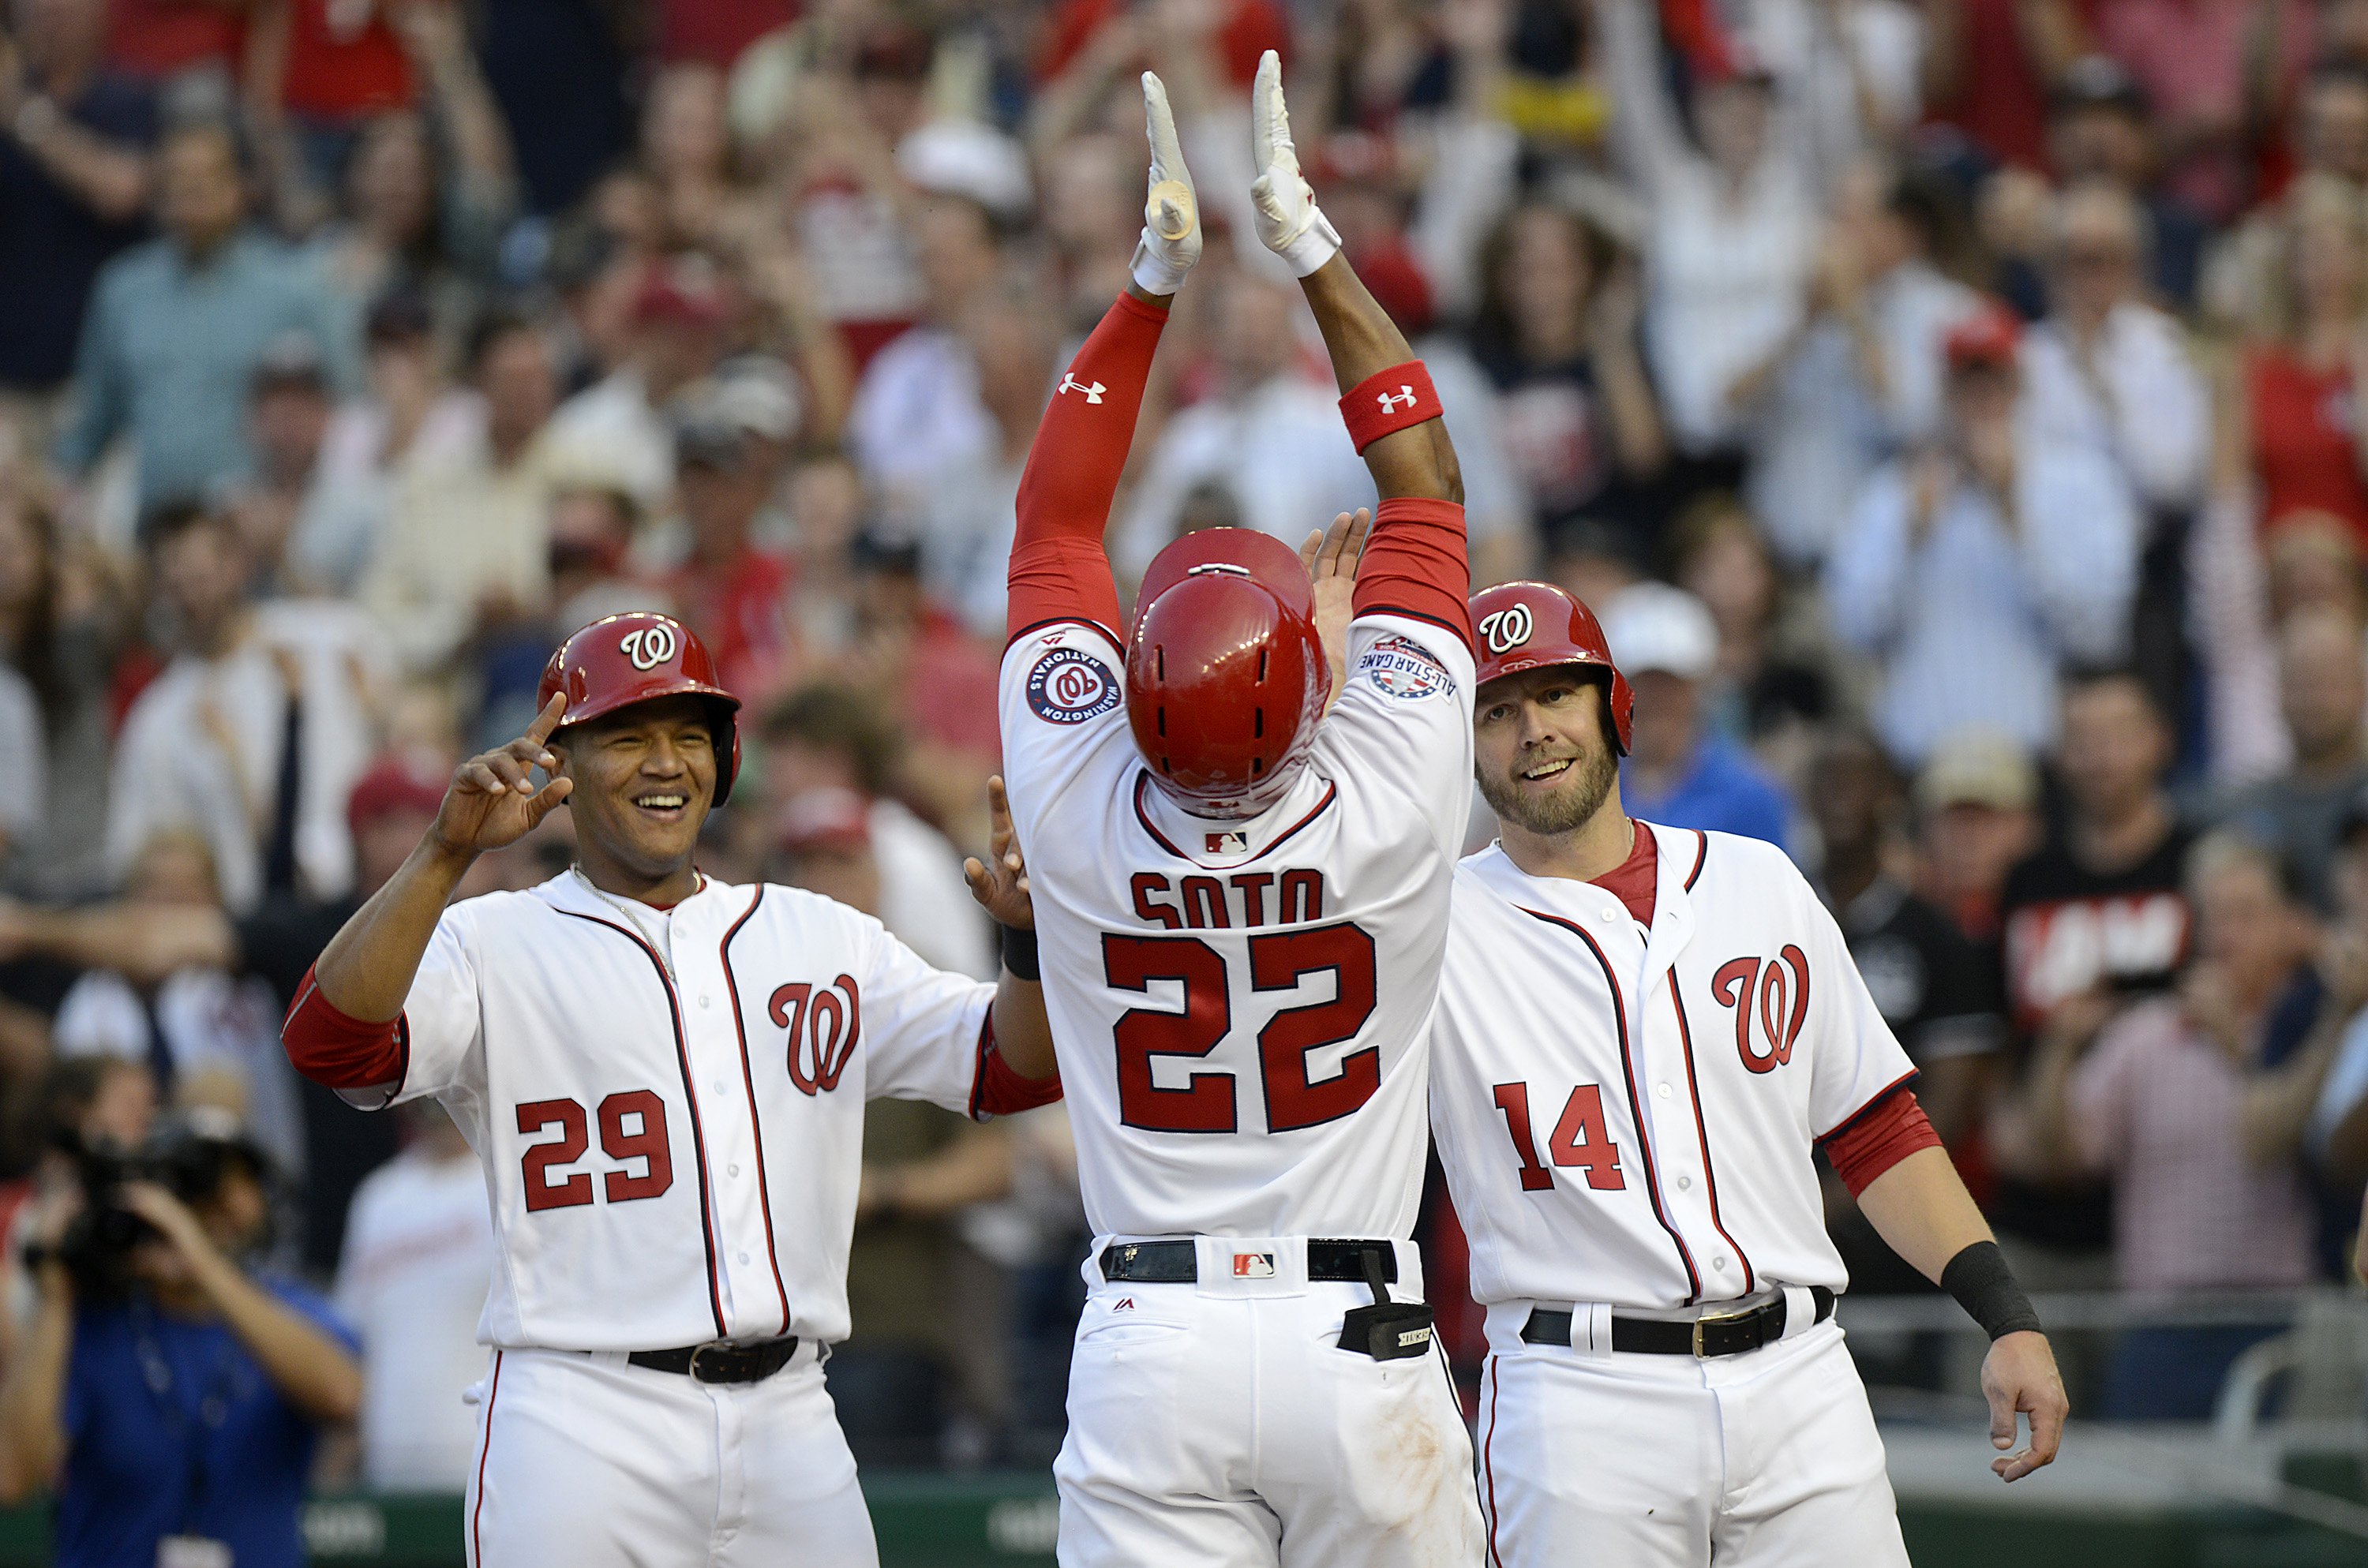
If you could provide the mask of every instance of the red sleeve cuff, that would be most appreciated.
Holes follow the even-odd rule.
[[[1008,645],[1035,628],[1051,623],[1080,621],[1095,625],[1123,648],[1120,603],[1111,571],[1100,540],[1055,535],[1017,545],[1008,560]]]
[[[336,1090],[380,1089],[401,1085],[407,1071],[407,1033],[403,1017],[374,1023],[352,1018],[327,1003],[321,994],[312,969],[308,967],[282,1026],[283,1045],[292,1065],[306,1077]]]
[[[995,1045],[991,1011],[982,1027],[969,1115],[976,1121],[1035,1108],[1059,1100],[1064,1096],[1058,1073],[1045,1079],[1024,1078],[1010,1067]]]
[[[1356,614],[1394,613],[1432,622],[1452,632],[1469,648],[1473,642],[1468,606],[1470,581],[1463,507],[1458,502],[1419,497],[1394,497],[1381,501],[1360,567],[1353,602]]]
[[[1886,1092],[1820,1142],[1830,1163],[1853,1198],[1903,1159],[1921,1150],[1943,1145],[1911,1089],[1904,1083]]]
[[[1376,372],[1342,395],[1338,404],[1357,451],[1361,455],[1373,443],[1400,430],[1443,416],[1443,408],[1423,362],[1413,360]]]

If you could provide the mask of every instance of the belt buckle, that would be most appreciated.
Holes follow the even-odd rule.
[[[728,1374],[722,1370],[721,1361],[730,1347],[718,1344],[704,1344],[692,1348],[687,1370],[693,1380],[705,1384],[728,1381]],[[714,1376],[702,1369],[709,1364],[702,1360],[713,1352],[716,1358]]]
[[[1706,1348],[1705,1330],[1751,1323],[1758,1317],[1760,1308],[1753,1308],[1742,1312],[1719,1314],[1706,1314],[1692,1320],[1691,1350],[1696,1358],[1706,1358],[1712,1355],[1731,1353],[1724,1351],[1713,1352]]]

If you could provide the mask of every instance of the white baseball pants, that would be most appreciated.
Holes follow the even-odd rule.
[[[707,1384],[681,1375],[627,1366],[623,1354],[523,1350],[500,1351],[479,1387],[479,1460],[466,1493],[464,1524],[469,1568],[878,1568],[871,1520],[813,1346],[803,1345],[791,1364],[769,1379],[751,1384]]]
[[[1829,1321],[1747,1354],[1710,1359],[1529,1345],[1518,1340],[1519,1315],[1493,1310],[1479,1412],[1480,1489],[1488,1517],[1488,1568],[1907,1568],[1907,1561],[1873,1413],[1839,1326]]]
[[[1059,1563],[1071,1568],[1478,1568],[1484,1551],[1468,1435],[1440,1350],[1386,1362],[1337,1346],[1345,1312],[1372,1301],[1366,1286],[1306,1280],[1304,1247],[1297,1239],[1198,1238],[1200,1283],[1107,1283],[1088,1260],[1089,1294],[1076,1338],[1068,1400],[1069,1433],[1054,1467],[1060,1495]],[[1412,1242],[1398,1242],[1397,1301],[1420,1300],[1420,1256]],[[1231,1261],[1237,1251],[1272,1256],[1273,1278],[1235,1278]]]

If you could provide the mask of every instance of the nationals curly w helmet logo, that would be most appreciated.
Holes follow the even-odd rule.
[[[1478,627],[1490,653],[1501,655],[1527,642],[1533,633],[1533,619],[1530,607],[1517,603],[1508,608],[1494,611],[1481,618]]]
[[[1038,717],[1049,722],[1066,725],[1083,722],[1112,711],[1122,701],[1119,683],[1109,668],[1092,655],[1076,648],[1053,648],[1042,656],[1027,679],[1026,697],[1030,709]]]
[[[641,627],[627,632],[620,641],[620,648],[636,670],[646,672],[673,659],[678,651],[678,641],[671,626],[658,624]]]

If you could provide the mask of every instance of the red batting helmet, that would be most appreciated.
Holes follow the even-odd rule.
[[[632,704],[681,694],[708,699],[720,732],[714,738],[718,764],[712,805],[726,801],[740,761],[736,713],[741,702],[719,684],[714,660],[689,629],[669,617],[646,611],[606,616],[576,631],[554,652],[538,683],[538,707],[563,691],[567,699],[560,727],[586,722]]]
[[[1535,668],[1575,664],[1602,672],[1607,678],[1606,699],[1619,751],[1624,756],[1630,749],[1634,700],[1633,690],[1615,665],[1600,622],[1585,604],[1561,587],[1526,580],[1495,585],[1472,597],[1469,608],[1477,639],[1477,682],[1482,685],[1498,677]]]
[[[1263,532],[1211,528],[1185,535],[1159,552],[1144,578],[1127,659],[1126,701],[1133,732],[1156,784],[1200,814],[1249,815],[1280,799],[1311,741],[1330,691],[1330,670],[1315,625],[1312,589],[1304,568],[1292,549]]]

